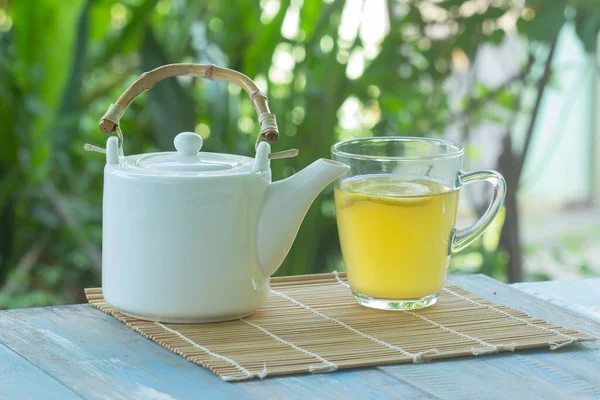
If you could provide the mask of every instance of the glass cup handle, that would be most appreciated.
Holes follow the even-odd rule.
[[[497,215],[503,204],[506,192],[506,183],[503,177],[498,172],[489,170],[466,172],[460,171],[457,178],[459,187],[475,182],[483,181],[491,183],[493,187],[493,196],[489,206],[481,218],[469,227],[462,229],[453,228],[450,237],[450,244],[449,251],[450,255],[457,253],[469,245],[483,233]]]

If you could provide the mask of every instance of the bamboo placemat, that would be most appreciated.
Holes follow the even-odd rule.
[[[436,305],[419,311],[381,311],[364,308],[354,302],[344,275],[334,273],[291,277],[273,278],[271,282],[271,293],[266,305],[251,316],[235,321],[205,324],[164,324],[140,320],[126,316],[105,302],[101,288],[85,289],[89,303],[104,312],[112,315],[132,329],[191,361],[208,369],[225,381],[238,381],[271,376],[312,372],[328,372],[342,369],[400,363],[421,362],[435,359],[486,354],[532,348],[548,347],[552,350],[577,342],[597,339],[583,333],[550,324],[543,320],[489,301],[454,285],[445,286]]]

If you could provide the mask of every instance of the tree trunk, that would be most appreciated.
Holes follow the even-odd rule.
[[[507,185],[507,190],[505,202],[506,217],[502,229],[500,239],[500,247],[505,249],[508,253],[509,257],[507,272],[509,282],[515,282],[522,281],[524,277],[522,261],[517,194],[519,182],[530,146],[541,106],[543,94],[551,76],[551,67],[556,48],[557,38],[552,41],[545,64],[543,74],[539,81],[535,100],[525,138],[524,146],[520,156],[515,155],[512,150],[511,130],[509,129],[503,143],[503,149],[498,161],[498,170],[504,175]],[[512,125],[521,106],[521,96],[519,95]]]
[[[507,190],[505,202],[505,219],[501,233],[499,246],[508,252],[509,258],[507,268],[508,282],[518,282],[523,280],[522,256],[520,242],[520,229],[518,217],[518,205],[516,195],[519,178],[519,172],[516,158],[511,149],[511,139],[510,134],[507,134],[504,140],[502,153],[499,158],[498,163],[498,169],[504,177],[507,183]]]

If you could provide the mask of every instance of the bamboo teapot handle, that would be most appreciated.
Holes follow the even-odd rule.
[[[115,132],[119,134],[120,143],[122,139],[119,124],[120,119],[134,99],[143,92],[149,90],[157,83],[165,78],[177,76],[189,76],[198,77],[210,80],[217,80],[226,81],[238,85],[249,95],[252,105],[257,113],[260,130],[256,145],[262,141],[272,143],[278,140],[279,133],[275,115],[270,112],[266,96],[249,77],[237,71],[212,65],[200,64],[182,63],[165,65],[144,73],[121,95],[115,103],[110,105],[107,111],[101,119],[98,125],[101,132],[108,134]]]

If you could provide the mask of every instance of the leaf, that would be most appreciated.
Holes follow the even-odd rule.
[[[139,41],[135,40],[147,24],[147,19],[154,9],[159,0],[147,0],[131,10],[131,18],[125,27],[113,38],[107,40],[104,50],[100,54],[92,63],[92,67],[100,66],[119,52],[123,50],[124,47],[128,47],[133,50],[138,46]]]
[[[481,29],[481,25],[483,22],[483,18],[480,14],[475,14],[467,18],[463,18],[464,30],[456,39],[456,43],[459,48],[463,50],[470,60],[472,60],[475,52],[482,38],[480,33]]]
[[[19,182],[19,172],[17,168],[13,166],[13,168],[3,170],[0,176],[0,210],[4,210],[6,207],[12,195],[16,189]]]
[[[177,18],[178,24],[178,29],[170,32],[165,32],[166,35],[172,34],[168,38],[176,39],[171,41],[170,42],[169,49],[173,59],[178,60],[186,56],[186,50],[189,48],[192,35],[190,34],[192,25],[197,21],[203,17],[202,13],[207,4],[204,2],[198,2],[194,1],[190,4],[186,5],[181,16],[177,15],[173,18]],[[163,22],[162,25],[170,26],[168,24]],[[224,28],[225,34],[228,34],[226,30]]]
[[[290,0],[281,0],[279,11],[270,23],[262,27],[252,42],[248,47],[243,58],[243,72],[251,77],[255,77],[260,70],[264,70],[266,66],[270,65],[275,48],[280,41],[281,37],[281,27],[283,23],[285,15],[290,4]]]
[[[18,163],[17,155],[19,143],[16,130],[17,122],[17,114],[20,110],[16,109],[22,105],[19,89],[14,82],[15,78],[9,68],[9,64],[5,65],[4,62],[0,62],[0,76],[4,79],[0,79],[0,121],[2,121],[3,131],[2,146],[0,146],[0,166],[12,166]],[[0,52],[0,61],[4,58]]]
[[[169,78],[158,83],[148,93],[147,107],[152,123],[152,131],[159,147],[164,150],[173,150],[173,137],[181,132],[194,130],[195,120],[191,99],[175,78]],[[150,28],[147,27],[141,49],[142,68],[147,71],[169,63],[163,51]]]
[[[464,0],[441,0],[437,5],[446,9],[448,9],[454,7],[460,7],[464,2]]]
[[[473,90],[473,93],[476,98],[480,98],[485,97],[491,93],[491,92],[490,88],[486,86],[483,82],[477,82]]]
[[[507,9],[493,6],[489,6],[484,15],[486,18],[497,19],[503,16],[507,11]]]
[[[545,42],[551,42],[556,38],[565,20],[565,14],[566,0],[554,0],[551,2],[539,0],[533,3],[538,6],[533,8],[536,14],[533,20],[527,21],[521,18],[517,22],[518,31],[530,39]]]
[[[53,130],[56,134],[52,136],[55,146],[55,153],[57,153],[62,149],[66,150],[70,141],[74,134],[78,124],[78,120],[76,117],[81,111],[78,107],[80,92],[81,94],[83,80],[85,59],[88,41],[88,37],[90,17],[90,7],[94,0],[87,0],[81,15],[78,21],[77,33],[71,65],[71,74],[66,84],[58,114],[56,118],[57,122]],[[62,122],[66,122],[58,130],[57,125]]]
[[[320,0],[315,0],[311,1],[305,1],[301,9],[300,14],[300,28],[306,35],[306,37],[312,37],[313,34],[317,26],[317,22],[322,13],[323,2]]]
[[[503,90],[497,95],[496,99],[498,104],[507,109],[513,109],[517,100],[517,98],[516,94],[509,90]]]
[[[491,122],[498,124],[504,124],[508,118],[504,115],[501,115],[501,113],[496,112],[493,110],[489,110],[484,108],[475,113],[473,118],[475,123]]]
[[[579,9],[578,8],[575,20],[576,28],[576,32],[583,44],[586,51],[591,53],[597,51],[597,39],[600,28],[600,7],[595,7],[583,8],[583,7]]]
[[[91,22],[90,26],[89,37],[91,41],[101,41],[105,40],[110,26],[111,14],[111,8],[117,0],[112,0],[110,1],[103,1],[99,2],[97,1],[93,2],[90,12],[90,18]]]
[[[502,29],[498,29],[494,31],[493,31],[491,35],[489,35],[487,39],[492,43],[498,45],[502,44],[503,40],[506,35],[505,31]]]
[[[51,156],[51,140],[48,130],[53,122],[67,80],[72,71],[65,67],[65,62],[69,65],[72,58],[77,29],[77,22],[85,2],[81,0],[65,2],[58,0],[39,0],[33,7],[29,2],[15,1],[11,10],[13,20],[20,22],[14,25],[18,57],[25,65],[31,84],[28,95],[43,107],[33,118],[30,150],[31,158],[31,179],[38,180],[45,178],[49,172],[49,163]]]

